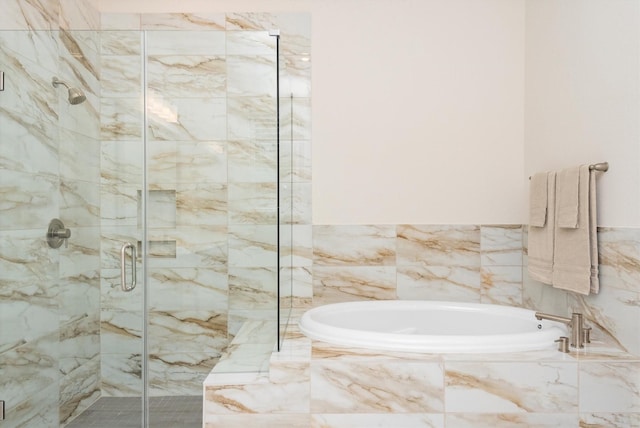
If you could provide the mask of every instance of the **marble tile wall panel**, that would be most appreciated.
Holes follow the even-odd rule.
[[[176,187],[176,220],[178,226],[199,226],[226,225],[227,221],[228,201],[228,186],[224,183],[179,183]]]
[[[221,13],[146,13],[141,16],[142,28],[146,30],[200,30],[221,31],[225,29],[225,15]]]
[[[58,200],[50,195],[58,194],[58,179],[51,176],[36,175],[2,169],[0,173],[0,192],[3,202],[3,214],[0,218],[0,230],[20,230],[41,228],[49,223],[52,213],[58,213]]]
[[[398,242],[398,265],[450,266],[480,267],[480,226],[417,225],[399,225],[397,230]]]
[[[448,362],[446,366],[445,381],[446,411],[458,413],[574,413],[578,411],[578,371],[576,362],[546,362],[542,363],[528,362],[523,363],[455,362]]]
[[[282,261],[281,265],[285,266],[304,267],[311,267],[313,264],[313,226],[308,225],[284,225],[281,229],[280,240],[285,243],[281,252]]]
[[[323,266],[315,266],[313,270],[313,305],[317,306],[345,301],[370,300],[384,300],[396,298],[396,268],[389,266],[339,266],[335,267]]]
[[[226,143],[218,141],[179,141],[176,146],[176,179],[178,183],[200,183],[204,182],[227,183],[228,165],[228,147]]]
[[[366,363],[352,363],[336,361],[311,361],[311,412],[316,413],[437,413],[444,411],[443,367],[438,363],[426,362],[386,361]],[[380,387],[379,379],[384,379],[384,387]]]
[[[124,140],[133,141],[141,141],[142,135],[142,106],[140,98],[105,98],[101,98],[101,115],[100,119],[101,129],[100,139],[104,141],[120,141]]]
[[[209,428],[223,427],[228,428],[245,428],[248,426],[285,426],[289,428],[308,428],[311,423],[309,414],[228,414],[223,415],[213,414],[205,414],[204,427]]]
[[[483,266],[481,269],[481,303],[497,304],[520,307],[523,301],[522,282],[522,266],[491,266],[487,267]]]
[[[227,97],[227,138],[231,141],[275,141],[277,137],[277,129],[276,125],[277,117],[277,107],[275,99],[270,97]]]
[[[15,418],[15,413],[20,412],[21,407],[31,407],[28,413],[34,413],[39,410],[32,408],[40,405],[30,401],[32,397],[37,396],[40,391],[47,390],[51,393],[51,397],[44,397],[41,405],[45,407],[54,400],[57,408],[59,389],[59,376],[58,369],[59,347],[57,336],[52,334],[42,336],[37,339],[29,341],[11,349],[2,349],[0,356],[0,364],[3,368],[11,366],[11,370],[3,370],[3,375],[0,381],[0,393],[6,403],[6,410],[10,420],[21,420],[20,416]],[[52,391],[48,386],[55,386]],[[55,412],[57,420],[57,409]]]
[[[101,31],[100,44],[100,50],[102,57],[102,71],[110,73],[102,77],[116,76],[115,81],[105,82],[101,82],[104,88],[112,88],[105,93],[105,95],[114,91],[113,87],[117,84],[123,75],[119,78],[117,72],[118,68],[111,69],[105,68],[105,62],[114,56],[129,57],[133,62],[126,65],[128,70],[133,70],[139,66],[134,64],[142,64],[142,60],[140,56],[142,52],[142,33],[134,28],[127,28],[123,21],[139,22],[139,16],[123,14],[122,17],[119,16],[115,19],[119,24],[122,20],[122,25],[114,23],[115,28],[111,28]],[[106,15],[101,17],[105,21]],[[128,75],[132,71],[127,71]],[[127,82],[120,82],[124,84]]]
[[[231,267],[271,267],[276,265],[277,261],[277,250],[276,246],[277,234],[277,230],[275,225],[231,225],[229,229],[228,247],[229,251],[228,265]]]
[[[101,176],[100,170],[101,145],[99,140],[90,138],[69,130],[61,129],[59,143],[59,173],[62,178],[93,183],[99,182]]]
[[[633,292],[640,292],[640,229],[620,228],[598,228],[598,235],[599,271],[601,282],[605,283],[606,287],[621,289]]]
[[[59,20],[61,28],[79,30],[98,30],[100,27],[100,14],[98,10],[93,7],[91,3],[84,0],[59,0],[60,8],[60,15]]]
[[[100,306],[100,270],[94,270],[60,279],[59,290],[57,297],[60,323],[65,323],[79,318],[88,316],[95,317],[99,314]]]
[[[511,413],[489,414],[474,413],[464,414],[448,413],[445,419],[447,426],[459,428],[474,428],[482,426],[486,427],[505,428],[523,428],[536,427],[540,428],[549,427],[579,427],[578,417],[576,414],[556,413],[543,414],[537,413]]]
[[[196,268],[154,268],[150,270],[148,282],[149,292],[149,309],[154,312],[159,311],[186,310],[190,309],[197,310],[205,310],[215,308],[219,310],[227,305],[228,295],[228,278],[226,266],[219,266]]]
[[[191,55],[222,56],[226,54],[226,43],[227,33],[224,31],[193,30],[185,31],[147,30],[147,54],[151,56],[180,54],[181,55]]]
[[[227,92],[229,96],[236,97],[268,97],[275,98],[277,86],[276,59],[275,50],[262,54],[228,55],[226,60],[227,72]]]
[[[131,51],[126,51],[122,53],[117,52],[123,51],[125,47],[111,46],[101,47],[104,50],[110,49],[114,53],[106,52],[102,53],[100,66],[101,70],[101,96],[104,98],[126,98],[137,94],[142,95],[142,60],[140,56],[139,48],[135,48],[136,43],[139,44],[140,35],[136,32],[107,32],[107,34],[102,36],[102,46],[112,38],[127,39],[135,47],[126,46]]]
[[[281,92],[281,97],[280,104],[281,108],[280,123],[280,129],[281,135],[289,137],[295,140],[311,140],[311,98],[283,98],[282,95],[287,95]]]
[[[228,180],[231,182],[275,182],[277,175],[277,148],[276,141],[256,141],[245,140],[241,141],[230,141],[228,144]]]
[[[141,167],[144,155],[143,150],[142,140],[125,140],[121,141],[102,141],[100,162],[101,170],[101,183],[104,185],[114,185],[137,186],[141,189],[143,172]]]
[[[72,370],[62,376],[60,383],[60,396],[59,419],[61,424],[68,422],[83,412],[97,400],[100,396],[100,357],[97,353],[93,358],[79,365],[74,366]],[[65,358],[60,361],[65,364]]]
[[[450,266],[397,266],[397,290],[398,298],[412,300],[448,300],[480,303],[481,289],[481,275],[478,268]]]
[[[364,427],[402,427],[445,428],[444,415],[440,414],[417,413],[413,414],[377,414],[312,414],[310,428],[341,428]],[[452,426],[459,427],[459,425],[453,425]]]
[[[314,265],[322,266],[391,266],[395,265],[396,251],[395,227],[383,225],[351,226],[342,226],[318,225],[313,228]]]
[[[127,397],[141,397],[143,392],[141,376],[142,372],[141,354],[128,354],[122,353],[118,354],[112,353],[105,353],[104,350],[101,354],[101,390],[102,396]]]
[[[99,226],[100,222],[100,186],[95,182],[91,182],[69,179],[61,179],[59,188],[60,196],[60,207],[59,216],[68,228]]]
[[[276,183],[229,183],[228,192],[228,220],[230,225],[275,225],[277,220],[277,187]]]
[[[150,92],[147,105],[149,128],[148,138],[152,140],[197,141],[224,140],[227,135],[227,126],[226,117],[227,109],[226,100],[219,98],[166,98],[161,94]]]
[[[156,55],[147,57],[148,88],[166,98],[179,98],[226,97],[227,75],[231,75],[229,69],[229,60],[223,56],[191,55]]]
[[[283,208],[281,214],[281,223],[288,224],[303,225],[312,223],[311,198],[312,185],[310,183],[281,183],[281,205]]]
[[[277,273],[274,267],[263,267],[259,268],[253,267],[229,267],[229,309],[275,309],[277,304]]]
[[[36,30],[57,29],[59,20],[59,0],[28,1],[22,0],[10,0],[3,4],[4,9],[0,21],[0,29],[21,30],[32,29]]]
[[[590,414],[580,414],[580,426],[592,427],[623,428],[640,426],[640,413],[594,413]]]
[[[105,35],[108,31],[121,30],[141,30],[141,14],[129,13],[100,13],[101,23],[101,30]]]
[[[312,170],[311,165],[311,141],[298,140],[290,141],[286,138],[283,143],[281,140],[281,147],[280,178],[282,183],[310,183]]]
[[[202,394],[202,383],[208,374],[218,361],[219,354],[208,352],[190,352],[186,353],[160,354],[153,354],[150,356],[149,369],[149,394],[152,396],[193,396]]]
[[[174,230],[170,229],[162,229],[150,231],[149,240],[160,242],[164,241],[176,243],[176,257],[155,257],[148,260],[150,268],[178,268],[209,267],[226,264],[228,257],[227,241],[228,231],[226,226],[215,225],[211,226],[178,227]]]
[[[633,362],[584,362],[579,365],[580,412],[587,413],[633,413],[640,414],[640,361]]]
[[[36,392],[18,406],[12,409],[5,406],[6,415],[8,419],[2,422],[8,428],[21,428],[26,426],[43,427],[57,427],[59,422],[59,384],[56,382],[43,389]]]
[[[154,311],[149,313],[149,330],[148,345],[150,354],[160,356],[178,351],[185,353],[206,353],[213,356],[218,355],[227,344],[227,312],[214,303],[207,310],[188,310]]]
[[[84,274],[88,272],[98,271],[100,268],[100,231],[98,227],[73,227],[71,237],[67,240],[68,246],[64,245],[57,250],[60,252],[59,259],[59,277],[64,278],[73,277]]]

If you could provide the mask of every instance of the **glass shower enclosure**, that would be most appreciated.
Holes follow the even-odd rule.
[[[278,33],[266,31],[174,31],[152,30],[118,31],[0,31],[0,61],[3,83],[0,93],[0,374],[0,400],[4,400],[4,427],[75,427],[97,404],[109,401],[133,410],[114,426],[190,426],[185,414],[195,415],[192,426],[201,426],[201,413],[191,407],[184,415],[167,403],[201,406],[202,380],[226,356],[224,370],[254,370],[249,364],[233,364],[229,347],[248,324],[261,329],[255,344],[267,357],[279,341],[279,316],[290,304],[290,278],[285,280],[287,258],[279,249],[290,247],[291,234],[284,225],[291,209],[282,194],[280,148]]]

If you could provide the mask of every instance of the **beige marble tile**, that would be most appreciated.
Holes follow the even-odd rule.
[[[482,266],[522,266],[522,249],[523,245],[522,238],[523,225],[482,225],[480,245]]]
[[[440,363],[412,361],[384,361],[355,363],[339,361],[311,361],[311,409],[313,413],[393,413],[442,412],[444,408],[443,369]]]
[[[580,411],[584,413],[590,412],[597,413],[640,413],[640,361],[634,362],[604,362],[600,363],[582,362],[579,367],[580,387]]]
[[[576,412],[578,408],[578,395],[577,362],[526,362],[522,363],[460,362],[447,362],[445,378],[446,411],[460,413],[497,413],[546,412],[553,413]]]
[[[397,270],[397,292],[400,299],[417,300],[415,299],[473,302],[480,302],[481,294],[481,276],[479,267],[437,266],[426,266],[418,265],[414,266],[398,265]]]
[[[565,428],[574,427],[578,428],[578,416],[574,413],[551,413],[547,414],[533,413],[522,414],[518,413],[486,414],[460,414],[450,413],[446,415],[446,426],[458,428],[471,428],[484,427],[507,428],[526,428],[561,427]]]
[[[390,266],[338,266],[334,267],[324,266],[315,266],[313,272],[313,302],[315,306],[346,301],[367,300],[384,300],[396,298],[395,279],[395,268]]]
[[[479,226],[433,225],[397,225],[397,232],[398,240],[397,244],[398,258],[398,265],[452,266],[479,267],[481,263],[480,254],[480,246],[481,234]]]
[[[397,428],[445,428],[444,415],[440,414],[432,414],[417,413],[413,414],[312,414],[311,428],[371,428],[375,427],[382,428],[392,427]]]
[[[384,226],[368,225],[364,226],[318,225],[313,230],[314,264],[328,266],[395,266],[396,251],[395,226]]]
[[[580,427],[597,428],[627,428],[640,426],[640,413],[637,412],[633,413],[580,413]]]

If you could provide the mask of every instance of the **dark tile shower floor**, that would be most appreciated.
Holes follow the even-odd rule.
[[[69,424],[65,428],[141,428],[141,398],[102,397]],[[149,427],[154,428],[202,428],[202,396],[170,396],[166,397],[152,397],[149,401]]]

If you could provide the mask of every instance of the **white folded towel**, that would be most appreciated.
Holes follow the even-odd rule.
[[[537,173],[532,176],[530,183],[529,206],[530,215],[529,222],[529,226],[542,227],[546,224],[548,204],[548,190],[547,186],[548,176],[548,172]]]
[[[546,284],[552,284],[553,272],[554,246],[555,220],[555,197],[556,175],[554,172],[544,173],[547,177],[544,181],[546,184],[546,218],[542,227],[536,226],[530,223],[528,230],[528,271],[531,278]],[[536,185],[541,181],[539,176]],[[543,193],[539,188],[536,192]],[[537,224],[541,223],[538,218]],[[536,178],[537,174],[531,179]]]
[[[597,236],[592,232],[593,226],[591,218],[590,194],[595,194],[590,189],[592,182],[588,165],[583,165],[578,168],[578,191],[576,196],[573,191],[573,181],[574,169],[562,171],[558,176],[557,213],[558,220],[555,229],[553,273],[553,287],[588,295],[591,291],[592,275],[592,260],[595,256],[596,274],[597,279]],[[574,204],[577,198],[577,210],[574,228],[574,214],[571,208]],[[593,248],[594,241],[596,246],[595,255]],[[565,223],[559,222],[562,216]],[[592,201],[595,207],[595,196]],[[566,188],[562,188],[566,184]]]

